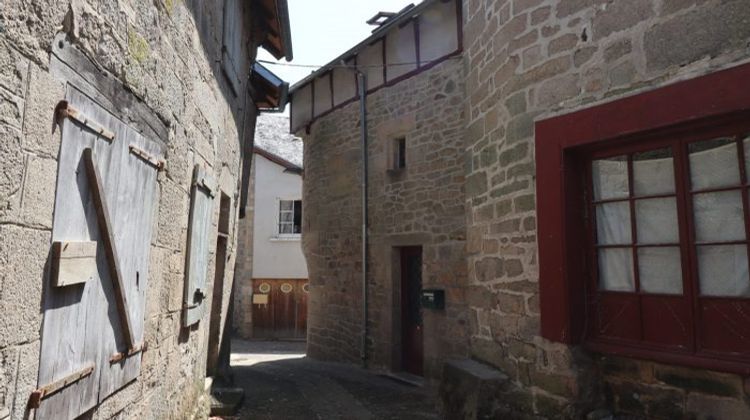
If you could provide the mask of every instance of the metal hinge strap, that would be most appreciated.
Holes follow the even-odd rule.
[[[133,356],[140,353],[147,351],[148,347],[147,341],[137,345],[130,349],[125,352],[119,352],[112,355],[110,359],[110,363],[113,364],[120,362],[125,359]]]
[[[29,408],[39,408],[42,400],[53,394],[86,377],[92,374],[95,368],[95,364],[92,363],[77,371],[58,380],[39,388],[32,392],[28,404]]]
[[[129,151],[133,154],[138,157],[151,166],[160,171],[164,169],[165,165],[165,160],[154,157],[144,150],[140,148],[133,144],[129,144]]]
[[[113,141],[115,137],[115,133],[112,131],[107,129],[97,122],[89,118],[66,101],[61,101],[57,106],[55,110],[55,118],[58,123],[64,119],[69,118],[79,123],[108,140]]]

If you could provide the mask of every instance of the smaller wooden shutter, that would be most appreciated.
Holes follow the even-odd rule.
[[[224,7],[223,46],[222,51],[222,68],[236,97],[239,93],[241,84],[239,75],[241,74],[240,63],[247,58],[242,54],[243,42],[243,36],[242,15],[243,9],[239,0],[225,0]]]
[[[216,180],[208,174],[200,165],[195,165],[191,193],[191,204],[188,237],[188,246],[186,266],[186,279],[183,305],[184,309],[183,326],[189,326],[199,322],[203,316],[206,305],[206,292],[209,263],[209,238],[213,213],[214,198],[218,187]]]

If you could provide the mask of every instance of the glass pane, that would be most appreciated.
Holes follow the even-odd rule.
[[[280,210],[285,211],[289,211],[293,210],[293,201],[289,200],[281,200],[280,203]]]
[[[638,249],[639,280],[641,290],[648,293],[673,294],[682,294],[683,290],[680,248],[676,247],[648,247]]]
[[[698,246],[697,250],[698,260],[698,266],[701,294],[708,296],[750,296],[750,281],[748,277],[748,261],[746,245],[725,245],[723,246]]]
[[[281,222],[293,222],[293,213],[291,212],[283,212],[280,214],[281,218]]]
[[[669,198],[645,199],[636,201],[635,203],[637,234],[637,242],[640,244],[670,244],[679,242],[679,237],[676,202],[676,198],[671,197]]]
[[[740,177],[736,143],[734,140],[723,138],[693,143],[689,144],[691,182],[692,190],[697,190],[730,186],[740,184]]]
[[[294,233],[293,230],[293,225],[289,223],[284,223],[280,224],[280,231],[278,231],[282,234],[290,234]]]
[[[592,172],[594,195],[594,200],[598,201],[603,200],[628,197],[629,193],[627,161],[627,156],[620,156],[599,160],[592,161]]]
[[[634,193],[636,196],[670,194],[675,192],[674,166],[671,148],[667,148],[634,154],[633,159],[633,171]]]
[[[601,290],[614,291],[634,291],[632,251],[630,248],[618,248],[614,249],[600,249],[598,252],[599,274],[599,286]]]
[[[629,202],[604,203],[596,206],[597,243],[603,245],[624,244],[628,244],[632,243],[632,237]]]
[[[693,197],[696,239],[699,242],[720,242],[740,240],[745,240],[745,230],[742,204],[740,191],[722,191],[724,192],[705,193],[697,194]]]
[[[746,172],[746,182],[748,182],[748,178],[750,178],[750,137],[746,137],[743,141],[743,146],[745,155],[744,159]]]

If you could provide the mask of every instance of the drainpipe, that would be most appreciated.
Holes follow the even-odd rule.
[[[368,293],[367,279],[368,257],[367,249],[368,245],[368,153],[367,145],[368,147],[366,92],[367,77],[364,73],[357,71],[360,102],[360,117],[362,152],[362,259],[362,284],[363,312],[362,331],[361,358],[363,367],[367,366],[368,309]]]

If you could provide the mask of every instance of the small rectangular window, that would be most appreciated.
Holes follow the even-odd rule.
[[[392,162],[391,169],[396,170],[402,169],[406,167],[406,139],[403,137],[393,140],[392,151],[393,149],[393,158]]]
[[[291,234],[301,234],[302,213],[301,200],[280,200],[279,211],[279,227],[278,232],[280,235]]]

